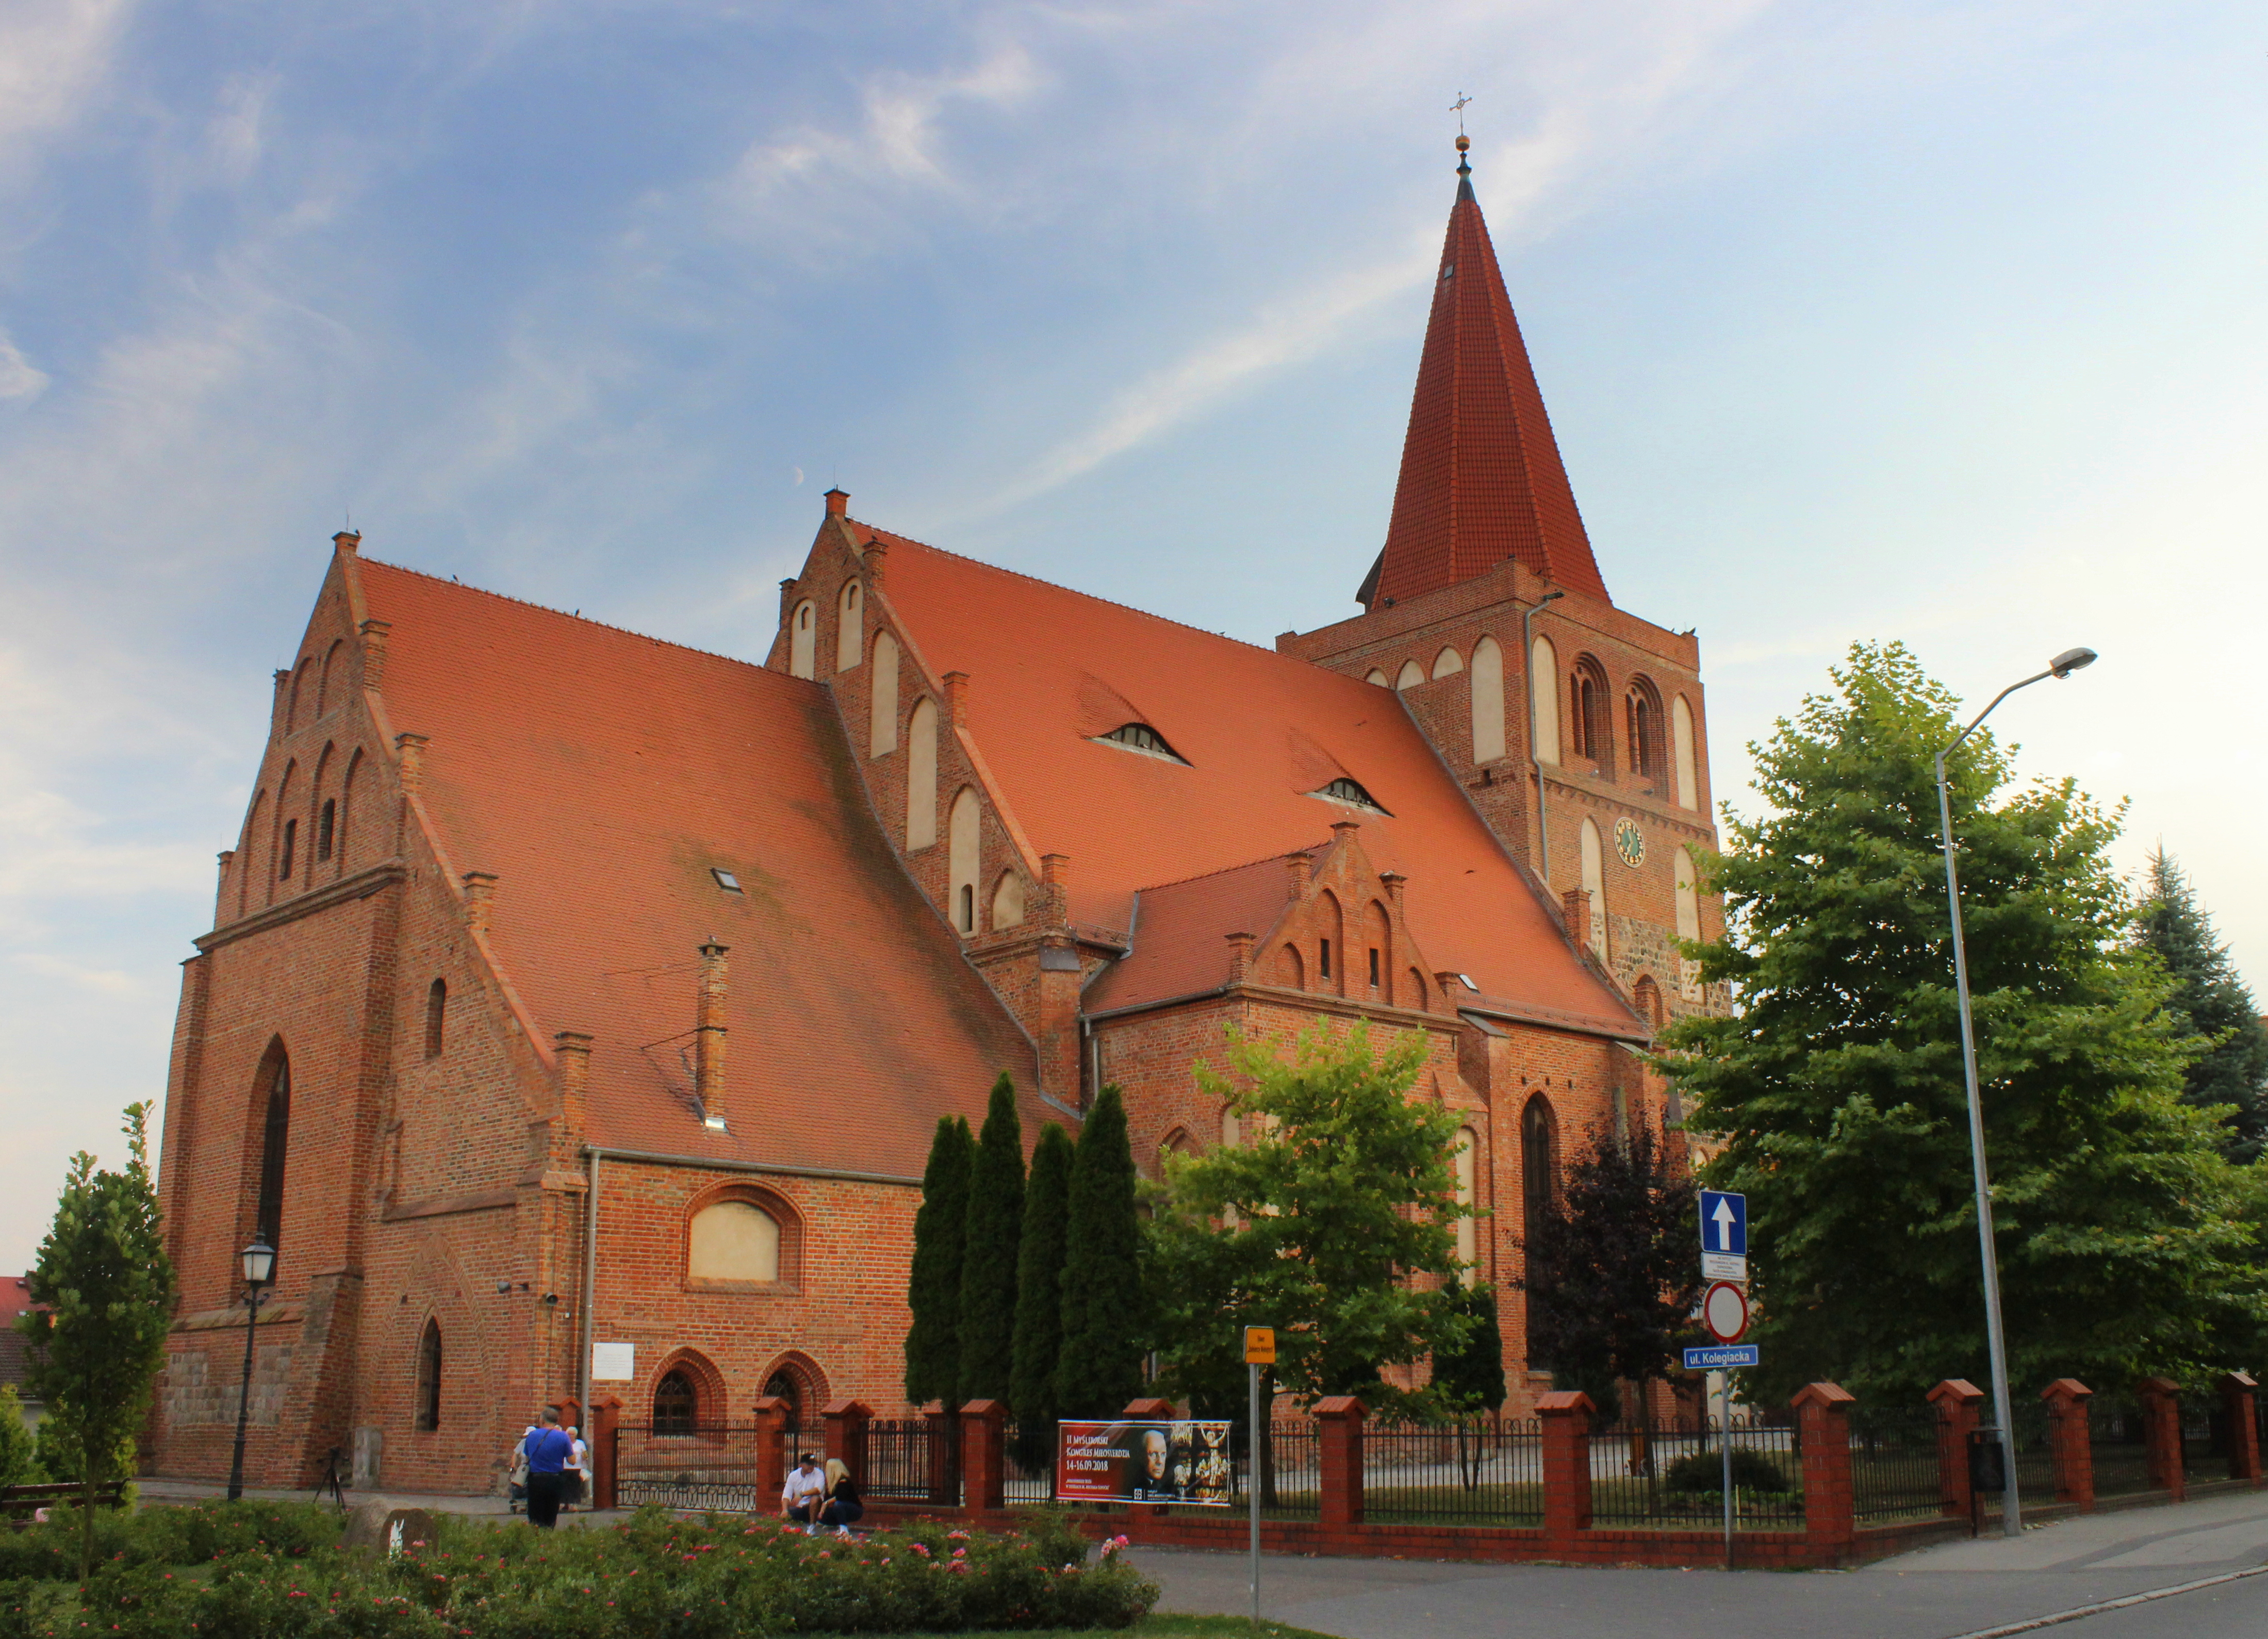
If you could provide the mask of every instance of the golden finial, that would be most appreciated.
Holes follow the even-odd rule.
[[[1473,99],[1467,94],[1461,92],[1452,108],[1458,117],[1459,133],[1455,140],[1455,148],[1460,156],[1458,172],[1461,177],[1469,176],[1470,169],[1467,156],[1470,144],[1469,136],[1464,132],[1462,112]]]

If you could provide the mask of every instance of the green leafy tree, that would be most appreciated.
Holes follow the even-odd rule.
[[[172,1317],[175,1277],[162,1240],[159,1209],[146,1160],[147,1104],[134,1104],[125,1113],[129,1159],[123,1172],[98,1171],[93,1155],[75,1156],[53,1222],[29,1275],[29,1296],[37,1305],[18,1319],[26,1339],[27,1386],[43,1403],[62,1466],[84,1485],[82,1577],[92,1569],[95,1490],[131,1475],[134,1437],[148,1411]]]
[[[1148,1327],[1142,1267],[1136,1174],[1121,1092],[1106,1085],[1090,1109],[1078,1140],[1069,1193],[1062,1286],[1062,1340],[1055,1386],[1061,1415],[1076,1419],[1113,1416],[1143,1389],[1142,1365]]]
[[[2192,1106],[2228,1111],[2222,1148],[2233,1161],[2250,1162],[2258,1158],[2268,1134],[2268,1033],[2251,996],[2177,864],[2161,848],[2153,852],[2138,921],[2139,942],[2161,958],[2174,984],[2169,1004],[2179,1030],[2205,1038],[2211,1047],[2188,1066],[2184,1096]]]
[[[0,1385],[0,1487],[43,1482],[47,1475],[36,1457],[34,1436],[24,1421],[20,1399],[15,1385]]]
[[[1457,1290],[1456,1306],[1468,1326],[1464,1341],[1434,1357],[1432,1380],[1448,1409],[1461,1415],[1493,1415],[1502,1407],[1508,1392],[1496,1291],[1485,1283],[1470,1279]]]
[[[1164,1382],[1219,1411],[1241,1405],[1241,1326],[1273,1325],[1278,1337],[1277,1381],[1302,1400],[1357,1393],[1383,1410],[1435,1409],[1440,1396],[1430,1389],[1410,1393],[1384,1381],[1386,1370],[1457,1352],[1470,1331],[1456,1290],[1455,1221],[1471,1210],[1459,1204],[1450,1161],[1459,1113],[1410,1096],[1426,1052],[1422,1033],[1398,1034],[1380,1052],[1360,1023],[1341,1039],[1322,1025],[1301,1035],[1287,1059],[1270,1044],[1229,1036],[1229,1077],[1200,1066],[1199,1087],[1238,1113],[1245,1141],[1173,1163],[1148,1228]]]
[[[1909,1400],[1944,1377],[1984,1378],[1984,1340],[1958,1026],[1932,756],[1956,734],[1955,702],[1901,646],[1858,645],[1822,694],[1753,750],[1767,816],[1730,825],[1732,849],[1711,866],[1727,908],[1728,937],[1697,951],[1705,979],[1737,987],[1737,1016],[1684,1019],[1669,1031],[1667,1068],[1686,1092],[1693,1127],[1721,1141],[1709,1180],[1749,1194],[1761,1393],[1775,1398],[1813,1378],[1834,1378],[1865,1398]],[[1949,761],[2011,1371],[2025,1385],[2067,1374],[2114,1385],[2150,1371],[2184,1379],[2254,1355],[2264,1305],[2240,1211],[2243,1183],[2218,1152],[2215,1119],[2183,1102],[2184,1072],[2197,1048],[2169,1017],[2163,966],[2131,944],[2132,908],[2107,856],[2117,823],[2066,781],[2007,792],[2008,755],[1979,733]]]
[[[1013,1367],[1014,1329],[1018,1305],[1019,1249],[1024,1209],[1025,1180],[1020,1126],[1012,1080],[1003,1072],[992,1088],[987,1116],[980,1131],[970,1175],[965,1247],[961,1288],[959,1403],[978,1399],[1009,1400]]]
[[[1539,1209],[1526,1253],[1528,1347],[1531,1363],[1551,1370],[1559,1386],[1581,1389],[1608,1419],[1621,1414],[1619,1385],[1634,1385],[1643,1408],[1645,1385],[1666,1376],[1700,1291],[1696,1186],[1650,1124],[1640,1120],[1623,1140],[1599,1129],[1568,1167],[1561,1189]]]
[[[1058,1414],[1056,1383],[1063,1336],[1063,1273],[1067,1246],[1070,1190],[1075,1163],[1075,1148],[1063,1128],[1050,1121],[1042,1127],[1034,1152],[1025,1194],[1025,1210],[1019,1250],[1018,1290],[1010,1401],[1018,1428],[1020,1460],[1035,1468],[1046,1464],[1054,1450]]]
[[[905,1343],[907,1396],[915,1405],[937,1400],[955,1407],[960,1367],[959,1330],[970,1177],[976,1146],[964,1117],[940,1118],[924,1171],[922,1204],[917,1211],[909,1290],[912,1322]]]

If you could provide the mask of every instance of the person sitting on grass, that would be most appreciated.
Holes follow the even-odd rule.
[[[839,1459],[829,1459],[825,1466],[825,1501],[818,1519],[821,1525],[832,1526],[837,1537],[849,1539],[852,1534],[849,1527],[864,1515],[861,1490],[844,1463]]]
[[[788,1474],[782,1493],[782,1516],[804,1525],[807,1534],[816,1534],[818,1517],[826,1490],[826,1482],[815,1454],[806,1452],[799,1456],[797,1466]]]

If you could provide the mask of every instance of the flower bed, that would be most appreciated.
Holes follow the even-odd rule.
[[[18,1537],[62,1539],[49,1545],[0,1550],[0,1639],[41,1639],[92,1630],[134,1639],[730,1639],[787,1633],[881,1633],[1127,1627],[1147,1613],[1158,1591],[1120,1561],[1114,1544],[1091,1566],[1086,1542],[1054,1516],[1036,1515],[1022,1531],[987,1534],[923,1525],[848,1541],[733,1517],[687,1521],[650,1510],[620,1527],[538,1532],[524,1525],[445,1521],[440,1541],[412,1544],[395,1557],[340,1549],[335,1515],[322,1540],[318,1510],[226,1504],[149,1512],[108,1525],[103,1564],[83,1591],[68,1579],[77,1566],[67,1518]]]

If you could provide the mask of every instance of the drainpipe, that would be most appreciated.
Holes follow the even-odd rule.
[[[597,1271],[596,1232],[598,1228],[600,1153],[595,1146],[588,1150],[585,1236],[585,1242],[580,1332],[580,1355],[578,1377],[583,1414],[587,1422],[592,1415],[592,1356],[594,1340],[595,1284]]]

